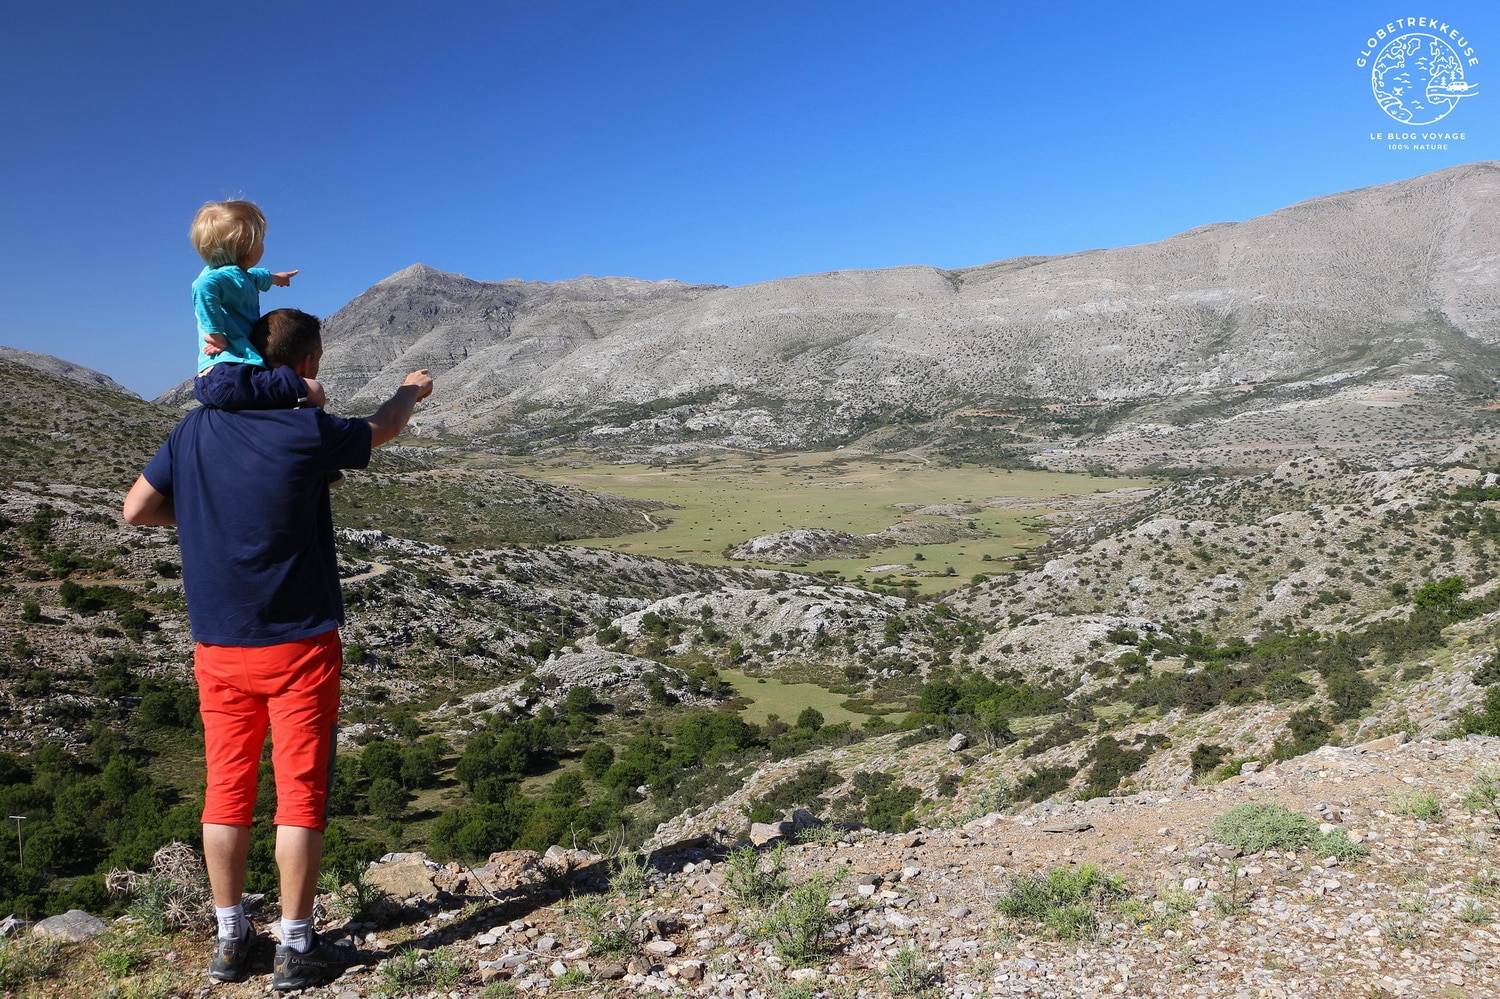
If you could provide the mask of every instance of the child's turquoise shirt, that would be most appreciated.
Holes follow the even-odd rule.
[[[245,270],[235,264],[216,267],[206,267],[192,285],[194,309],[197,320],[199,340],[198,372],[218,363],[245,363],[264,365],[264,361],[248,340],[250,329],[260,317],[259,292],[272,288],[272,277],[268,269],[258,267]],[[228,348],[222,353],[210,355],[203,352],[202,336],[212,333],[223,334],[228,340]]]

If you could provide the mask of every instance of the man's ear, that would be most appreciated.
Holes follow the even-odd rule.
[[[300,359],[293,365],[293,369],[300,378],[316,378],[319,370],[322,351],[320,343],[314,349]]]

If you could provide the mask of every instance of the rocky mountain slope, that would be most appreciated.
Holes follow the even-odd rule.
[[[51,355],[0,346],[0,359],[35,368],[44,372],[135,397],[134,393],[103,373],[58,358]]]
[[[501,852],[474,866],[434,863],[422,854],[392,855],[363,874],[367,894],[386,896],[351,917],[344,892],[319,896],[333,930],[357,944],[359,962],[331,985],[302,993],[311,997],[430,995],[476,997],[569,993],[620,996],[658,993],[720,999],[1030,996],[1395,997],[1483,997],[1500,981],[1500,937],[1493,922],[1500,881],[1493,854],[1496,814],[1476,775],[1497,773],[1500,740],[1476,740],[1324,749],[1230,781],[978,817],[888,836],[807,819],[790,846],[735,853],[729,843],[708,839],[664,845],[634,864],[560,847],[546,853]],[[65,996],[84,983],[98,990],[133,983],[190,995],[203,979],[210,944],[200,936],[179,936],[169,961],[145,951],[141,970],[112,978],[83,960],[88,950],[133,951],[129,922],[92,925],[90,940],[67,947],[75,972],[35,983],[33,996]],[[1224,843],[1231,809],[1283,807],[1280,830],[1297,821],[1340,845],[1336,856],[1309,845]],[[269,943],[244,983],[213,985],[215,995],[262,996],[269,967]],[[1069,905],[1046,897],[1052,885],[1093,885]],[[259,929],[274,928],[274,908],[253,914]]]
[[[1432,460],[1466,438],[1494,436],[1492,397],[1500,312],[1500,165],[1479,162],[1403,182],[1319,198],[1247,222],[1206,226],[1157,243],[1054,257],[1022,258],[953,271],[914,267],[808,275],[734,288],[589,278],[556,283],[480,282],[415,265],[377,284],[327,321],[327,367],[333,397],[356,407],[380,399],[413,367],[431,367],[443,389],[418,426],[532,446],[559,438],[613,448],[709,443],[731,446],[801,447],[853,438],[883,425],[923,426],[923,438],[963,443],[976,426],[995,432],[967,446],[992,455],[1006,443],[1031,453],[1070,444],[1101,464],[1276,464],[1290,448],[1318,445],[1383,460]]]

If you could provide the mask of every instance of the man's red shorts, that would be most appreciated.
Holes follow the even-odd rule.
[[[321,829],[326,825],[327,799],[332,773],[340,691],[341,642],[337,629],[313,637],[267,647],[248,647],[196,644],[195,669],[204,726],[208,778],[203,823],[248,826],[253,822],[260,759],[269,726],[277,797],[276,825]]]

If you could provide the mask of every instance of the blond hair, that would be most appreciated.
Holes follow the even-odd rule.
[[[254,248],[264,240],[267,224],[264,214],[253,202],[240,200],[205,203],[194,217],[189,234],[193,246],[209,266],[217,267],[235,264],[249,255]]]

